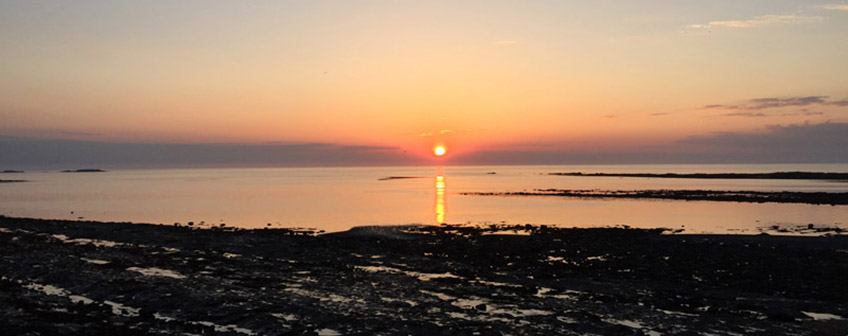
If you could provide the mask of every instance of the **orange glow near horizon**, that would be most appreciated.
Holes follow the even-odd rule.
[[[284,145],[371,149],[368,157],[311,160],[324,155],[293,156],[307,164],[374,164],[378,156],[396,164],[483,160],[479,152],[499,152],[520,159],[538,155],[566,163],[570,153],[647,154],[664,151],[676,156],[695,151],[693,139],[711,139],[718,134],[768,135],[778,126],[848,123],[844,103],[848,90],[845,39],[848,15],[840,5],[824,6],[756,4],[738,14],[731,0],[718,0],[725,5],[711,7],[651,5],[619,0],[613,5],[597,2],[527,2],[373,1],[369,2],[313,0],[292,5],[284,0],[252,3],[220,2],[150,6],[135,2],[93,2],[83,11],[56,10],[40,2],[0,2],[0,109],[0,136],[136,144]],[[797,10],[805,11],[804,20],[772,19]],[[235,156],[222,165],[240,164]]]
[[[441,146],[436,146],[433,150],[433,151],[435,155],[440,157],[445,155],[447,151],[445,147],[440,145]]]

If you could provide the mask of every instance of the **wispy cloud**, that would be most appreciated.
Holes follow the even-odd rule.
[[[747,108],[752,109],[758,109],[775,108],[791,106],[806,106],[814,104],[825,104],[827,96],[807,96],[805,97],[801,97],[779,98],[775,97],[763,98],[759,98],[750,100],[751,105]]]
[[[687,28],[694,29],[705,29],[718,27],[735,28],[754,28],[772,25],[785,25],[806,24],[820,22],[824,20],[824,17],[820,16],[807,16],[790,14],[792,15],[764,15],[755,17],[751,19],[741,20],[713,21],[703,24],[692,24],[687,26]]]
[[[731,117],[767,117],[768,115],[764,113],[760,112],[734,112],[732,113],[728,113],[720,115],[720,116]]]
[[[800,112],[788,113],[784,113],[780,115],[783,116],[792,116],[796,115],[811,116],[817,116],[824,115],[824,113],[823,112],[813,111],[808,111],[804,110]]]
[[[824,5],[816,6],[815,8],[823,10],[831,10],[844,11],[848,11],[848,4],[828,4]]]
[[[440,135],[444,135],[454,133],[454,131],[452,130],[445,129],[441,129],[437,131],[427,132],[422,132],[417,135],[420,137],[426,137],[433,136],[437,134]]]
[[[768,114],[761,112],[735,112],[722,114],[717,116],[726,117],[772,117],[777,116],[781,117],[790,116],[820,116],[825,114],[823,112],[815,111],[809,111],[804,110],[797,112],[790,112],[774,114]]]
[[[843,106],[848,106],[848,99],[842,100],[828,100],[829,96],[799,96],[797,97],[772,97],[751,99],[738,104],[717,104],[707,105],[702,108],[707,109],[733,109],[758,110],[775,108],[792,107],[818,105]]]

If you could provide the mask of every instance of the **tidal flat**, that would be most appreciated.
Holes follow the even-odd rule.
[[[285,229],[198,229],[180,226],[52,220],[0,217],[0,311],[2,330],[10,334],[180,334],[268,335],[289,334],[322,335],[539,335],[654,335],[677,334],[706,335],[758,334],[769,335],[844,335],[848,330],[848,237],[841,235],[810,237],[764,235],[675,235],[664,229],[603,228],[573,229],[528,225],[363,227],[331,234]]]

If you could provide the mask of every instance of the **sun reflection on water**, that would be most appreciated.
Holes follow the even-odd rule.
[[[446,210],[445,187],[446,189],[445,177],[444,173],[442,169],[437,169],[437,174],[435,177],[435,206],[434,208],[436,225],[437,224],[445,223]]]

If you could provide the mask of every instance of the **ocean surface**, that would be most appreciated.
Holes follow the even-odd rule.
[[[631,165],[407,167],[198,169],[120,170],[96,173],[28,172],[20,174],[1,174],[0,179],[29,180],[23,183],[0,183],[0,214],[9,216],[107,221],[124,221],[167,224],[193,222],[195,226],[264,227],[291,227],[314,228],[330,232],[346,230],[354,226],[451,223],[456,224],[542,224],[566,227],[601,227],[627,225],[632,227],[685,229],[684,233],[758,233],[760,228],[776,225],[783,227],[812,224],[848,229],[848,206],[697,201],[584,199],[541,197],[465,196],[461,192],[508,192],[550,188],[620,190],[659,189],[698,189],[719,190],[848,192],[848,181],[758,180],[720,180],[550,176],[551,172],[660,173],[744,173],[790,171],[848,172],[848,164],[795,165]]]

